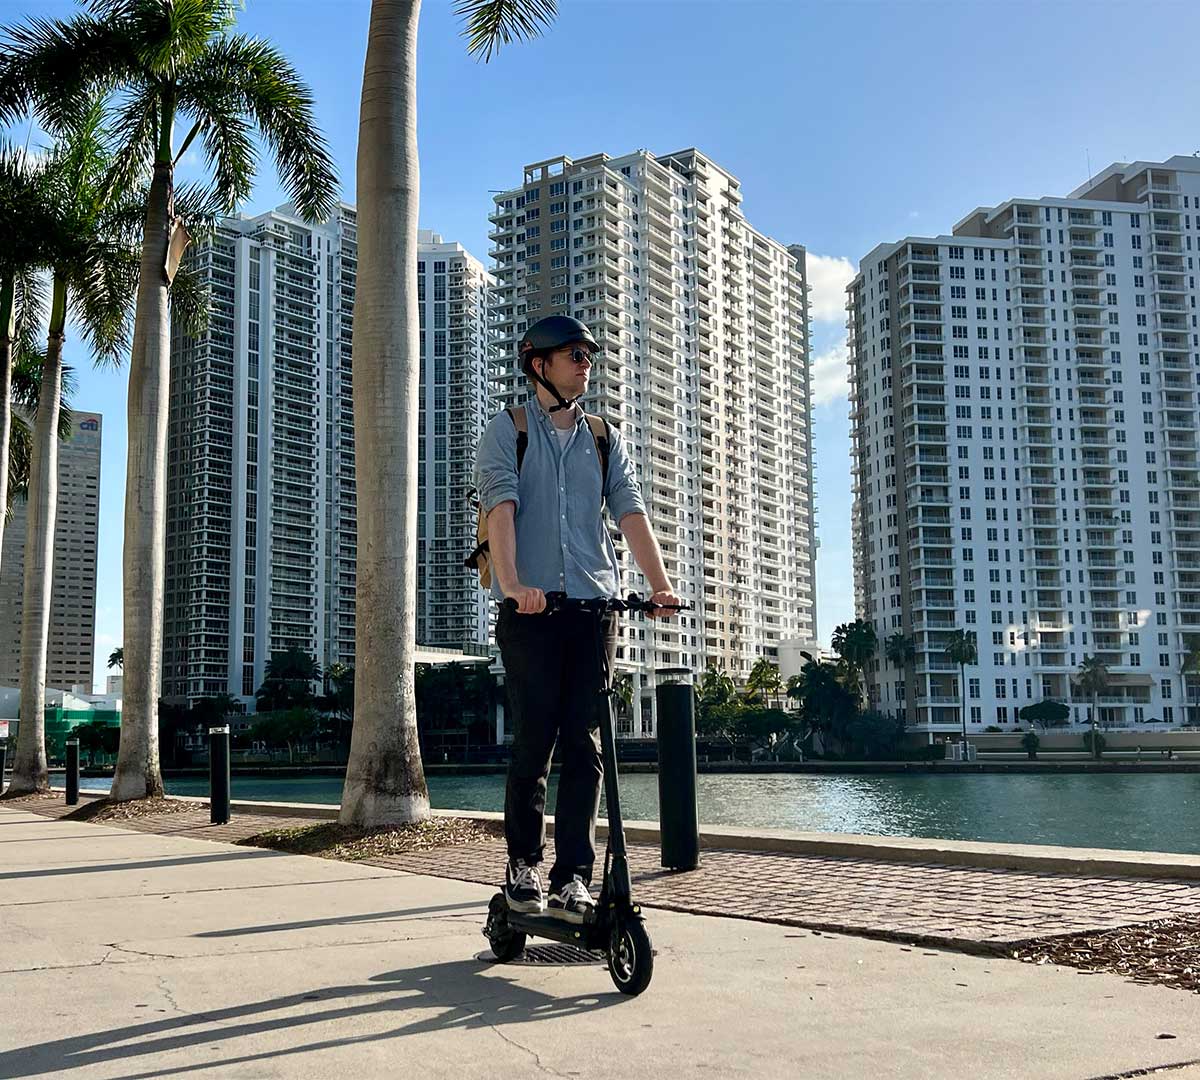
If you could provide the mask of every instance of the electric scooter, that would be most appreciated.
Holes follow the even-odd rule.
[[[605,790],[609,827],[599,901],[579,925],[547,915],[510,911],[503,889],[492,897],[483,931],[498,962],[515,960],[523,951],[528,936],[545,938],[604,953],[613,983],[620,992],[634,997],[647,988],[653,975],[653,949],[640,908],[633,900],[618,789],[613,692],[607,654],[603,641],[602,618],[609,611],[646,614],[655,610],[688,610],[690,604],[657,605],[632,593],[625,599],[600,597],[593,600],[572,599],[561,593],[547,593],[546,617],[565,610],[582,610],[592,616],[603,685],[599,690],[606,702],[600,724]],[[506,599],[504,603],[515,609],[515,602]]]

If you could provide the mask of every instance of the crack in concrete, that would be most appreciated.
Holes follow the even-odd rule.
[[[187,1016],[193,1015],[189,1011],[182,1008],[177,1001],[171,989],[167,983],[167,979],[165,975],[159,975],[157,982],[160,990],[170,1006],[178,1015]]]
[[[108,951],[98,960],[80,963],[62,964],[49,964],[35,967],[21,968],[0,968],[0,975],[19,974],[76,969],[102,966],[112,954],[112,948],[108,946]]]
[[[532,1057],[535,1065],[542,1073],[568,1080],[576,1074],[560,1072],[543,1064],[539,1054],[529,1047],[506,1035],[493,1024],[488,1023],[487,1027],[508,1044],[524,1052]]]
[[[414,935],[394,937],[381,937],[315,944],[311,943],[266,948],[236,949],[220,952],[207,951],[190,954],[178,954],[134,949],[117,943],[106,943],[106,947],[115,952],[152,959],[197,960],[227,956],[244,956],[338,948],[349,948],[360,946],[398,944],[434,941],[457,935],[441,934],[437,935]]]

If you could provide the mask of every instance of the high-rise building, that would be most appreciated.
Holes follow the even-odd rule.
[[[853,533],[857,611],[883,639],[900,632],[915,643],[915,662],[894,665],[882,650],[868,677],[871,700],[886,711],[902,711],[919,732],[958,730],[963,690],[969,729],[1014,729],[1021,707],[1046,699],[1069,703],[1073,722],[1086,722],[1090,702],[1072,683],[1086,655],[1102,661],[1111,683],[1098,699],[1101,724],[1182,723],[1180,662],[1200,636],[1200,450],[1198,439],[1200,365],[1193,244],[1200,250],[1200,160],[1176,156],[1161,163],[1114,164],[1065,197],[1014,199],[969,213],[947,236],[908,238],[873,249],[848,289],[855,495]],[[955,629],[975,632],[978,662],[967,667],[965,688],[945,649]],[[1200,703],[1200,690],[1190,675],[1189,700]]]
[[[169,447],[164,697],[176,702],[229,692],[250,702],[272,655],[293,646],[304,649],[322,664],[353,664],[356,545],[351,339],[357,249],[355,210],[343,204],[329,223],[307,225],[287,206],[250,218],[230,218],[188,257],[211,291],[209,326],[197,339],[173,331]],[[449,467],[462,491],[428,494],[435,537],[426,547],[419,577],[420,642],[486,644],[486,603],[476,587],[471,597],[443,595],[471,583],[461,558],[471,548],[463,534],[468,484],[456,462],[469,469],[474,437],[487,410],[480,398],[486,384],[482,269],[461,248],[426,233],[422,249],[438,255],[430,270],[429,339],[433,376],[423,369],[423,387],[435,409],[433,439],[422,439],[422,453],[445,453],[432,468],[435,483]],[[431,463],[421,460],[422,507]]]
[[[46,678],[47,686],[62,690],[82,689],[90,694],[93,683],[98,520],[102,417],[95,413],[73,412],[71,437],[58,445],[58,495]],[[23,499],[16,501],[5,529],[0,574],[0,685],[19,686],[27,507]]]
[[[808,309],[804,248],[785,246],[750,227],[743,214],[740,182],[694,148],[658,157],[643,150],[623,156],[558,157],[526,166],[521,186],[494,196],[493,224],[497,395],[503,405],[523,401],[529,389],[516,361],[516,344],[527,325],[551,314],[570,314],[588,323],[603,349],[585,405],[619,426],[636,461],[647,503],[676,592],[696,605],[695,612],[652,627],[626,626],[618,657],[636,678],[633,734],[653,733],[653,696],[641,697],[659,667],[715,665],[744,678],[757,657],[775,657],[780,639],[815,637],[815,548],[811,454]],[[626,551],[627,582],[641,583]]]
[[[421,371],[419,436],[420,488],[418,508],[419,574],[417,641],[423,644],[457,647],[480,653],[488,643],[490,605],[473,572],[467,571],[462,561],[476,544],[476,510],[469,499],[476,448],[490,417],[487,308],[491,279],[480,262],[456,242],[445,242],[435,232],[419,233],[418,287],[421,310]]]

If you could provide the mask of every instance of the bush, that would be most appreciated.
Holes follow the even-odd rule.
[[[1003,729],[996,725],[989,725],[984,728],[984,733],[1002,733]]]
[[[1022,736],[1021,743],[1023,748],[1032,755],[1036,754],[1040,745],[1040,739],[1038,735],[1032,731],[1028,731]]]
[[[1098,732],[1093,732],[1089,730],[1083,734],[1083,743],[1084,749],[1091,753],[1098,754],[1103,753],[1106,747],[1106,740],[1104,736]],[[1093,739],[1095,742],[1095,749],[1093,746]]]

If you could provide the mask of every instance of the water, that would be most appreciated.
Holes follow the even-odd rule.
[[[700,822],[715,825],[1174,852],[1200,855],[1200,774],[1125,773],[1037,774],[1000,773],[929,775],[703,774],[697,778]],[[316,776],[281,779],[233,776],[232,792],[235,799],[337,804],[343,787],[340,777]],[[431,801],[437,809],[503,810],[503,775],[433,776],[429,778]],[[621,776],[622,809],[627,820],[658,820],[657,775],[634,773]],[[168,780],[168,792],[180,795],[207,795],[207,777]],[[83,789],[106,790],[108,781],[83,778]],[[556,777],[551,778],[548,807],[554,806]]]

